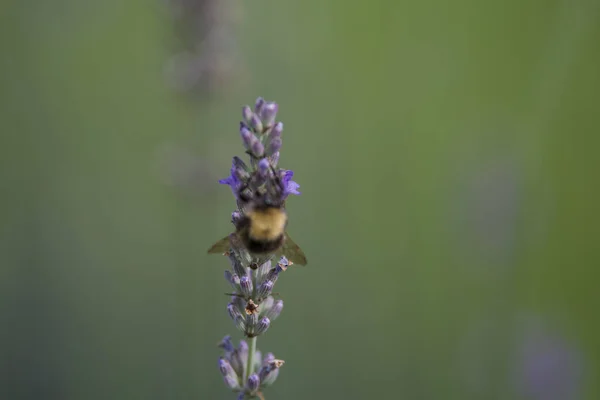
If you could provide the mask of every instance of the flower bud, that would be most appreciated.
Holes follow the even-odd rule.
[[[269,139],[272,140],[276,138],[280,138],[283,130],[283,123],[278,121],[269,133]]]
[[[252,115],[251,119],[249,123],[249,124],[253,131],[259,134],[262,134],[263,130],[263,125],[260,119],[257,115]]]
[[[256,393],[260,386],[260,380],[258,375],[257,374],[253,374],[248,377],[248,379],[246,383],[246,391],[248,392],[252,395]]]
[[[237,328],[238,329],[243,332],[246,331],[246,319],[241,315],[240,315],[236,317],[234,322]]]
[[[267,154],[271,155],[279,152],[282,146],[282,139],[278,137],[272,139],[269,143],[267,151]]]
[[[265,317],[261,318],[256,327],[254,333],[256,335],[260,335],[266,332],[270,325],[270,320],[268,317]]]
[[[260,114],[265,104],[265,100],[261,97],[258,97],[256,100],[254,109],[255,113]]]
[[[230,376],[224,376],[223,378],[226,386],[231,390],[237,391],[239,388],[239,384],[237,380]]]
[[[234,322],[239,317],[237,316],[242,316],[242,314],[239,310],[234,304],[230,303],[229,303],[227,307],[227,310],[229,315],[232,319]]]
[[[225,270],[225,278],[230,284],[234,290],[235,291],[236,291],[240,290],[240,279],[238,275],[236,274],[232,274],[229,270]]]
[[[261,283],[268,272],[271,268],[271,261],[269,260],[259,266],[256,272],[257,276],[256,281]]]
[[[268,296],[268,297],[262,300],[259,306],[259,313],[262,314],[263,314],[267,311],[273,306],[275,301],[273,297],[274,296]]]
[[[240,340],[240,342],[238,348],[239,351],[242,356],[245,357],[249,356],[248,355],[249,348],[247,342],[244,340]],[[244,359],[245,362],[245,358]]]
[[[246,342],[242,340],[238,348],[233,351],[230,358],[230,362],[232,367],[239,377],[244,376],[245,374],[245,370],[248,357],[248,346]]]
[[[273,167],[276,167],[278,163],[280,156],[279,150],[278,152],[273,153],[269,158],[270,162]]]
[[[233,268],[234,273],[239,276],[246,276],[247,274],[246,270],[242,265],[238,258],[235,254],[231,253],[229,257],[230,262]]]
[[[251,278],[249,276],[245,275],[240,278],[240,286],[242,294],[247,297],[250,297],[252,294],[253,287]]]
[[[226,335],[218,345],[218,347],[219,347],[225,350],[226,353],[230,353],[230,352],[234,351],[233,343],[232,343],[230,335]]]
[[[244,106],[242,110],[242,116],[244,120],[246,123],[250,123],[251,118],[254,116],[254,115],[250,107],[248,106]]]
[[[236,390],[239,389],[239,382],[238,377],[236,373],[229,362],[223,358],[219,358],[219,369],[224,379],[225,384],[232,390]]]
[[[262,367],[259,372],[259,378],[263,386],[269,386],[273,384],[277,378],[279,372],[279,368],[284,364],[284,360],[278,360],[274,359],[264,362]],[[272,356],[270,353],[267,357]]]
[[[262,355],[260,350],[256,350],[253,361],[254,361],[254,368],[253,370],[257,372],[262,368]]]
[[[259,299],[263,299],[267,297],[271,294],[272,291],[274,286],[274,282],[270,280],[265,280],[259,287],[257,291],[257,296]]]
[[[273,353],[269,352],[270,353],[267,353],[262,361],[261,367],[264,366],[266,366],[276,359]]]
[[[254,138],[254,142],[253,140],[251,147],[251,150],[254,156],[258,158],[263,156],[264,154],[264,146],[258,139]]]
[[[241,313],[244,309],[246,305],[246,302],[241,296],[237,295],[233,295],[232,297],[231,295],[231,299],[230,303],[234,305],[240,312]]]
[[[278,110],[278,106],[275,102],[271,102],[265,104],[262,108],[259,114],[261,121],[262,119],[263,125],[267,128],[271,128],[274,124],[275,120]]]
[[[227,359],[221,357],[219,360],[219,369],[221,373],[223,376],[230,375],[235,375],[235,372],[231,366],[231,365]]]
[[[276,266],[276,267],[270,269],[268,273],[265,276],[265,280],[269,280],[273,282],[273,284],[277,281],[278,277],[279,274],[282,270],[280,266]]]
[[[269,162],[265,157],[258,162],[258,171],[261,177],[266,178],[268,175],[270,171],[270,166]]]
[[[251,314],[247,314],[246,317],[245,321],[246,327],[245,331],[248,336],[251,337],[255,336],[255,329],[258,324],[258,315],[257,313],[253,313]]]
[[[245,148],[249,150],[251,149],[252,145],[256,139],[254,135],[246,126],[242,124],[240,128],[240,134]]]
[[[268,309],[265,308],[264,316],[269,318],[272,321],[276,319],[280,314],[283,308],[283,300],[279,299],[280,300],[275,301],[273,305]]]

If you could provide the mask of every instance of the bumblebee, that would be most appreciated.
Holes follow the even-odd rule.
[[[275,207],[263,206],[252,209],[244,214],[236,225],[236,232],[220,240],[209,249],[208,253],[212,254],[228,252],[231,247],[237,247],[241,244],[249,253],[260,256],[268,254],[274,254],[280,256],[284,256],[295,264],[306,265],[307,262],[306,257],[300,248],[289,236],[285,229],[287,222],[287,215],[283,209]]]
[[[241,211],[241,217],[235,221],[236,231],[216,243],[208,250],[208,254],[223,253],[228,251],[232,248],[238,248],[242,245],[250,254],[260,256],[271,254],[284,256],[294,264],[307,265],[306,257],[301,249],[289,236],[285,230],[288,220],[283,201],[279,204],[274,199],[280,198],[281,189],[281,183],[274,170],[273,182],[267,182],[268,191],[264,193],[253,193],[251,197],[245,199],[244,204],[238,204]]]

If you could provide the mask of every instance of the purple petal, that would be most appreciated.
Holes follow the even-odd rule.
[[[224,179],[220,179],[218,182],[221,184],[225,184],[227,185],[234,186],[236,183],[236,178],[232,176],[230,176]]]
[[[238,160],[234,157],[232,164],[231,171],[230,169],[230,174],[227,178],[221,179],[218,182],[221,184],[229,185],[235,197],[237,198],[239,189],[242,183],[238,178],[236,173],[239,168],[240,172],[243,165],[243,161],[239,166],[238,164],[242,161],[238,159]]]
[[[293,170],[282,170],[282,175],[281,179],[284,190],[284,198],[291,194],[298,195],[301,193],[297,189],[301,186],[296,182],[291,180],[294,174]]]
[[[294,181],[289,181],[285,188],[285,193],[288,194],[300,195],[302,193],[297,190],[300,186],[299,184]]]

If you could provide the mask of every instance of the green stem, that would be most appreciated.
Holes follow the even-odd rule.
[[[249,350],[246,371],[246,375],[247,375],[244,381],[244,384],[248,377],[254,373],[254,356],[256,351],[256,347],[257,337],[255,336],[250,339],[250,341]]]

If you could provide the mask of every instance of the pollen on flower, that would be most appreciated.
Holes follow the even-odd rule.
[[[251,299],[249,300],[248,300],[245,310],[247,315],[250,315],[258,313],[258,305]]]

